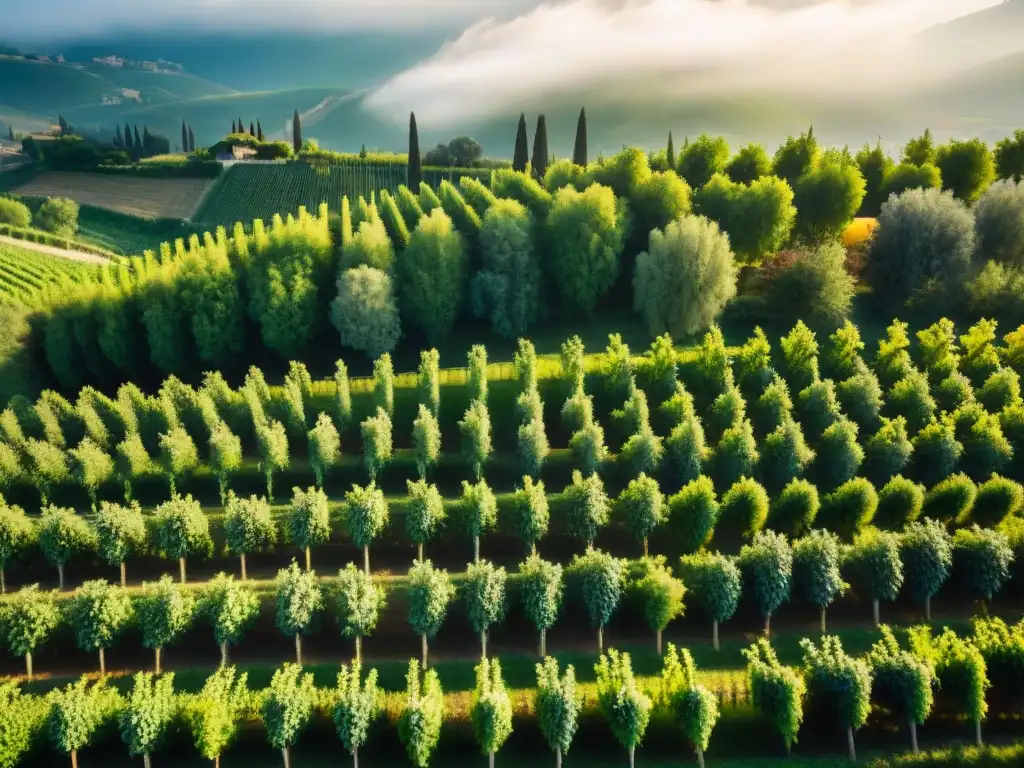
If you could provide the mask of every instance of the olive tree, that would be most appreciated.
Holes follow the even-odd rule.
[[[485,656],[476,668],[476,686],[473,693],[470,715],[476,740],[483,753],[488,756],[490,768],[495,768],[495,754],[507,740],[512,732],[512,703],[504,683],[500,663],[497,658],[488,660]]]
[[[880,623],[880,602],[884,600],[890,602],[895,600],[903,584],[905,571],[905,566],[900,556],[900,543],[898,535],[870,528],[858,535],[850,549],[846,553],[844,566],[855,591],[872,600],[874,622],[877,627]]]
[[[378,585],[371,577],[352,563],[339,571],[333,594],[335,610],[339,628],[343,636],[355,639],[355,659],[358,664],[361,659],[362,639],[370,635],[375,628],[386,603],[386,590],[383,584]]]
[[[278,628],[285,634],[294,636],[296,649],[296,663],[302,665],[302,655],[301,636],[310,632],[318,613],[323,607],[323,595],[315,571],[301,571],[293,559],[289,567],[278,571],[275,581],[276,601],[277,605],[276,620]]]
[[[154,651],[154,669],[156,674],[160,674],[162,650],[183,634],[191,625],[195,617],[196,609],[196,601],[194,595],[172,580],[170,576],[165,574],[159,581],[143,583],[141,594],[134,600],[134,611],[137,624],[141,627],[143,646]]]
[[[323,489],[325,476],[330,469],[338,464],[341,455],[340,446],[340,437],[332,419],[325,413],[320,413],[313,429],[308,432],[309,457],[311,466],[314,472],[318,486]]]
[[[371,669],[364,679],[361,674],[361,666],[358,660],[350,666],[343,664],[337,678],[337,686],[333,696],[332,716],[338,736],[346,750],[352,755],[354,768],[358,768],[358,751],[367,741],[371,727],[382,711],[381,702],[382,697],[377,685],[377,670]]]
[[[840,572],[841,545],[837,536],[827,531],[813,530],[810,534],[794,542],[792,571],[794,588],[807,602],[820,608],[822,634],[826,634],[826,609],[837,597],[843,594],[847,585],[843,582]]]
[[[369,548],[372,542],[385,528],[389,519],[389,508],[383,493],[372,481],[367,487],[355,486],[346,494],[342,515],[345,529],[355,546],[363,550],[365,573],[370,574]]]
[[[181,584],[186,582],[186,558],[190,556],[210,557],[214,548],[209,529],[209,520],[198,502],[189,495],[185,497],[175,496],[171,501],[165,502],[157,507],[155,517],[155,532],[157,543],[157,548],[163,557],[178,559]]]
[[[170,673],[157,677],[147,671],[135,674],[132,689],[127,696],[119,718],[121,737],[132,757],[143,756],[145,768],[151,768],[151,755],[162,743],[167,735],[178,709],[173,686],[174,674]]]
[[[876,701],[909,725],[913,753],[918,754],[917,726],[923,724],[932,710],[933,702],[933,688],[936,682],[934,665],[927,657],[922,657],[900,647],[891,629],[883,625],[880,629],[883,637],[873,645],[868,657],[872,670],[872,692]]]
[[[436,486],[428,484],[421,480],[417,482],[407,481],[408,501],[405,512],[405,526],[407,535],[417,546],[417,560],[423,560],[424,546],[436,533],[445,520],[445,512],[443,500]]]
[[[595,668],[599,706],[617,741],[628,750],[631,768],[635,765],[635,749],[641,742],[648,726],[653,705],[651,700],[638,685],[634,677],[629,654],[610,649],[606,654],[602,653],[599,661]]]
[[[420,404],[417,417],[413,423],[413,440],[418,472],[421,479],[425,479],[429,470],[436,465],[441,453],[441,441],[440,428],[436,417],[425,405]]]
[[[44,509],[36,524],[36,535],[41,549],[48,562],[57,567],[59,580],[59,589],[64,590],[64,568],[72,557],[82,556],[94,551],[98,544],[96,532],[90,524],[71,509],[49,506]]]
[[[311,547],[329,541],[331,534],[331,526],[328,501],[326,496],[322,490],[312,487],[305,491],[295,486],[291,505],[284,524],[288,540],[303,549],[305,553],[306,571],[311,570]]]
[[[793,552],[785,537],[772,531],[762,531],[755,536],[751,544],[745,545],[738,556],[737,563],[743,574],[747,592],[754,601],[764,621],[764,631],[766,636],[770,636],[770,624],[772,613],[789,600],[792,580]]]
[[[806,685],[803,677],[795,670],[780,663],[774,649],[766,638],[761,638],[742,652],[747,661],[747,678],[753,704],[768,720],[782,738],[789,755],[803,720]]]
[[[198,601],[198,614],[204,617],[212,626],[215,639],[221,651],[221,667],[226,666],[228,662],[228,647],[233,644],[237,644],[256,620],[260,607],[260,601],[254,589],[234,580],[233,576],[219,573],[205,585]]]
[[[924,603],[926,620],[931,622],[931,600],[939,591],[948,578],[953,564],[952,539],[942,524],[926,517],[923,521],[910,523],[905,529],[899,543],[900,548],[899,555],[905,570],[905,582],[908,591],[915,601]]]
[[[40,591],[38,585],[34,584],[23,588],[13,595],[0,611],[0,629],[4,644],[14,656],[25,657],[26,675],[30,682],[33,678],[33,654],[36,648],[46,642],[61,622],[61,615],[53,593]]]
[[[127,591],[123,587],[111,585],[103,579],[84,582],[75,592],[67,604],[66,611],[67,622],[74,630],[78,647],[85,652],[98,652],[101,676],[106,674],[105,649],[111,645],[115,637],[128,625],[133,615],[133,607]]]
[[[609,554],[589,547],[585,554],[575,556],[568,572],[592,626],[598,633],[598,652],[603,653],[603,639],[605,627],[618,607],[624,591],[625,571],[625,562]]]
[[[21,507],[8,504],[0,494],[0,593],[6,594],[6,584],[5,571],[7,567],[14,559],[25,551],[34,538],[35,532],[31,521]]]
[[[311,673],[303,673],[301,665],[287,663],[275,672],[265,696],[262,701],[261,715],[271,745],[280,750],[282,754],[285,768],[291,768],[290,749],[309,722],[316,704],[317,694]]]
[[[700,768],[704,768],[704,752],[708,746],[711,734],[720,715],[717,696],[705,687],[697,683],[696,670],[691,654],[687,649],[678,650],[670,643],[663,664],[660,691],[661,702],[669,710],[675,723],[679,726],[694,749]]]
[[[375,356],[392,351],[401,335],[401,323],[391,275],[386,272],[364,264],[340,271],[337,283],[337,296],[331,304],[331,321],[339,333],[341,345]]]
[[[473,538],[474,562],[480,561],[480,535],[495,528],[497,524],[497,503],[494,495],[485,480],[481,480],[473,485],[464,480],[462,497],[458,505],[458,517],[461,527]]]
[[[426,670],[428,659],[428,639],[434,637],[444,621],[450,604],[456,591],[446,570],[435,569],[430,559],[417,561],[408,572],[408,616],[409,622],[415,633],[421,636],[422,656],[422,668]]]
[[[518,568],[518,584],[524,613],[528,619],[538,630],[540,634],[539,655],[543,658],[547,656],[546,635],[557,619],[563,596],[563,569],[561,565],[543,560],[534,552]]]
[[[428,768],[431,756],[437,746],[444,715],[443,691],[436,671],[432,669],[426,670],[421,675],[415,660],[410,660],[406,679],[406,697],[398,725],[398,733],[410,760],[416,768]]]
[[[556,756],[556,768],[561,768],[563,755],[568,753],[577,729],[579,717],[583,706],[583,697],[577,690],[574,666],[570,664],[566,667],[564,675],[560,675],[557,659],[546,657],[542,664],[536,664],[537,683],[535,707],[539,726],[546,741]]]
[[[259,552],[270,548],[277,542],[278,534],[277,527],[272,515],[270,506],[265,498],[259,498],[254,495],[247,499],[237,497],[230,491],[223,524],[227,551],[240,557],[241,577],[244,581],[247,577],[246,554]]]
[[[800,644],[803,651],[803,672],[808,692],[808,709],[827,712],[837,720],[836,724],[846,731],[850,760],[856,761],[854,734],[866,721],[870,710],[870,700],[872,684],[871,669],[867,661],[849,656],[843,649],[839,638],[835,636],[824,636],[819,646],[804,638]]]

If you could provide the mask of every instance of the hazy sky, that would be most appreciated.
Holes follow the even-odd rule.
[[[956,56],[920,56],[911,39],[922,29],[997,4],[1002,0],[881,0],[874,2],[774,0],[757,4],[740,0],[563,0],[531,8],[512,20],[481,20],[439,51],[435,56],[394,77],[370,96],[370,106],[398,122],[413,108],[424,121],[453,123],[497,113],[508,103],[522,103],[537,95],[551,96],[599,84],[617,83],[624,92],[634,91],[648,98],[701,91],[717,94],[767,87],[790,93],[865,94],[899,91],[941,74],[943,67],[955,66]]]

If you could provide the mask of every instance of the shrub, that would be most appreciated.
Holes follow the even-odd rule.
[[[793,182],[794,202],[797,212],[795,235],[810,242],[820,243],[839,237],[858,211],[864,198],[866,190],[865,180],[847,153],[846,161],[832,162],[830,153],[826,152],[823,161]]]
[[[694,196],[695,212],[715,221],[727,235],[738,261],[753,264],[778,251],[788,239],[796,217],[796,210],[793,205],[793,193],[789,185],[780,179],[770,176],[760,178],[747,185],[732,182],[723,174],[716,174]]]
[[[690,142],[680,154],[678,166],[678,173],[693,189],[698,190],[709,182],[714,175],[724,171],[729,161],[730,154],[728,145],[724,137],[701,134],[694,141]]]
[[[763,297],[772,315],[784,319],[806,318],[807,320],[829,325],[837,324],[849,315],[854,294],[855,280],[845,268],[846,252],[839,242],[827,242],[813,249],[797,252],[795,259],[778,269],[772,270],[770,279],[764,279]]]
[[[749,184],[771,173],[771,159],[768,155],[764,146],[760,144],[749,144],[740,148],[726,165],[725,172],[731,180],[737,183]]]
[[[679,492],[668,499],[668,524],[673,530],[673,537],[684,552],[695,552],[708,543],[720,515],[720,508],[713,484],[709,478],[702,476],[684,486]]]
[[[674,427],[670,435],[665,441],[666,460],[672,479],[681,484],[688,483],[700,476],[703,465],[709,454],[705,441],[704,431],[698,418],[694,414],[681,423]]]
[[[1001,368],[990,375],[978,392],[978,399],[982,406],[991,413],[997,413],[1005,408],[1021,403],[1021,389],[1020,378],[1016,371],[1008,368]]]
[[[720,503],[719,520],[716,526],[716,537],[720,534],[729,534],[747,539],[753,538],[763,527],[767,518],[769,509],[769,497],[764,488],[755,480],[748,478],[741,478],[723,495]]]
[[[724,487],[731,485],[742,477],[753,475],[759,456],[749,420],[744,420],[741,425],[726,430],[714,451],[711,460],[712,475],[719,486]]]
[[[909,190],[939,190],[942,185],[941,173],[934,163],[929,162],[918,165],[912,163],[904,162],[889,170],[885,175],[882,188],[883,194],[882,205],[893,196],[900,196]]]
[[[948,477],[929,490],[925,499],[923,513],[926,517],[942,522],[950,522],[969,519],[977,496],[977,488],[970,478],[963,474],[956,474]]]
[[[4,197],[0,197],[0,224],[4,224],[19,228],[28,228],[31,223],[31,214],[28,207],[19,201]]]
[[[760,638],[749,648],[742,651],[747,661],[747,678],[753,704],[769,721],[782,738],[788,753],[796,740],[803,718],[803,702],[806,692],[806,686],[802,677],[795,670],[780,663],[774,650],[766,639]]]
[[[887,530],[902,531],[906,525],[917,520],[921,513],[924,505],[925,491],[924,487],[897,474],[889,480],[879,493],[878,504],[873,522],[878,527]]]
[[[634,281],[635,294],[634,307],[644,318],[653,337],[667,331],[677,338],[689,336],[709,326],[717,315],[735,294],[737,273],[728,237],[722,234],[714,223],[702,217],[686,216],[667,225],[664,230],[651,231],[649,249],[638,256]]]
[[[35,225],[41,229],[68,238],[74,237],[78,230],[79,205],[69,198],[49,198],[41,205],[34,218]]]
[[[916,432],[924,428],[933,418],[936,408],[936,404],[930,393],[927,378],[923,373],[915,371],[896,383],[889,392],[887,400],[887,408],[895,415],[904,417],[910,430]]]
[[[363,265],[389,274],[393,271],[395,256],[391,240],[382,220],[378,217],[360,222],[351,240],[343,245],[340,262],[343,269],[354,269]]]
[[[814,333],[804,323],[799,319],[789,333],[779,341],[783,352],[785,378],[792,389],[799,392],[808,387],[818,379],[818,344]]]
[[[807,432],[813,439],[821,436],[829,427],[838,422],[842,417],[834,382],[829,379],[817,379],[799,393],[798,398],[798,405],[802,423]]]
[[[765,387],[756,404],[753,421],[760,434],[765,435],[769,434],[783,425],[792,418],[793,403],[785,380],[776,374],[771,382]]]
[[[953,578],[972,594],[989,601],[998,592],[1009,577],[1014,555],[1007,538],[1001,531],[985,529],[975,525],[970,528],[959,529],[953,536]]]
[[[975,202],[996,178],[994,157],[988,145],[979,138],[965,140],[953,139],[948,143],[937,148],[935,163],[941,173],[944,190],[949,190],[957,199],[969,204]]]
[[[990,259],[1015,266],[1024,266],[1024,217],[1024,185],[1021,181],[1003,180],[991,185],[979,198],[973,209],[977,258],[986,260]]]
[[[767,525],[770,529],[795,539],[809,531],[815,520],[820,506],[818,489],[806,480],[792,479],[773,500],[770,507]]]
[[[563,495],[567,502],[567,523],[570,533],[586,542],[588,547],[592,547],[598,531],[608,523],[610,502],[604,488],[604,484],[596,473],[592,474],[585,478],[579,470],[574,470],[571,484],[565,490]]]
[[[993,527],[1008,517],[1019,515],[1024,503],[1024,490],[1019,483],[994,474],[989,480],[978,486],[975,501],[969,513],[970,520],[984,527]],[[967,520],[958,520],[961,524]]]
[[[354,269],[344,270],[338,278],[338,294],[332,305],[332,322],[339,333],[342,345],[361,351],[372,357],[394,350],[401,332],[398,309],[393,292],[391,277],[382,271],[362,265]]]
[[[850,541],[866,526],[871,522],[877,509],[878,497],[874,486],[866,479],[857,477],[852,479],[841,485],[832,493],[824,497],[818,521],[823,527],[836,533],[845,541]]]
[[[974,401],[974,392],[969,377],[958,371],[954,371],[947,378],[943,379],[935,389],[933,395],[940,411],[952,412],[964,405]]]

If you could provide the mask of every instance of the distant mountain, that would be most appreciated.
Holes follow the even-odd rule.
[[[1013,53],[1024,50],[1024,0],[1006,0],[999,4],[927,29],[918,36],[918,42],[936,57],[936,63],[952,64],[959,67],[976,65],[987,61],[996,60]]]

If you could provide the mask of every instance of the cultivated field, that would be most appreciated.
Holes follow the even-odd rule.
[[[28,300],[49,284],[56,283],[66,278],[76,281],[87,275],[95,275],[99,268],[95,265],[45,254],[29,248],[0,242],[0,298],[19,302]]]
[[[68,197],[83,205],[90,205],[145,218],[165,218],[188,219],[194,213],[212,181],[207,179],[158,179],[66,172],[48,172],[40,175],[14,190],[19,196]]]

